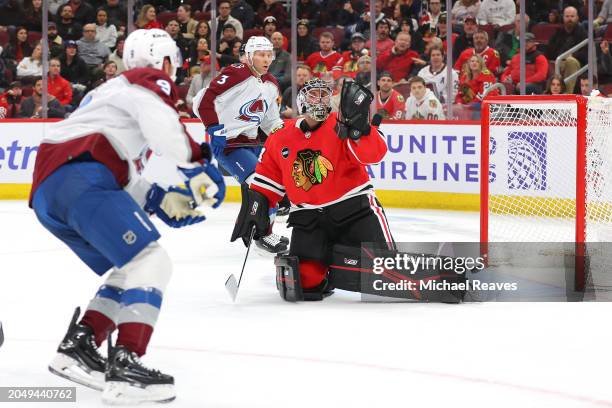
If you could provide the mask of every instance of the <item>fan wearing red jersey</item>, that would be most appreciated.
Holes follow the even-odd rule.
[[[460,78],[459,91],[456,100],[457,103],[469,104],[470,103],[481,102],[487,89],[497,82],[495,76],[487,69],[483,59],[477,55],[473,55],[464,67]],[[497,95],[498,91],[496,90],[489,93],[491,95]]]
[[[387,151],[385,137],[369,121],[369,106],[374,97],[369,90],[347,79],[343,86],[339,114],[331,113],[332,88],[318,77],[307,82],[298,94],[297,105],[302,117],[288,121],[267,140],[250,188],[243,187],[242,207],[231,239],[243,238],[246,242],[255,226],[255,236],[265,235],[269,226],[267,208],[275,205],[286,193],[292,204],[288,224],[293,227],[289,255],[276,256],[278,286],[282,298],[289,301],[304,300],[321,300],[332,292],[328,282],[333,278],[332,258],[335,244],[359,248],[363,242],[374,242],[393,248],[393,239],[383,210],[375,194],[365,166],[381,162]],[[339,289],[359,291],[359,286],[354,284],[354,278],[342,281],[334,281],[334,286]]]
[[[378,91],[376,95],[376,112],[384,118],[382,119],[389,119],[398,120],[404,118],[405,104],[405,99],[401,94],[393,89],[393,81],[392,76],[388,71],[384,71],[380,75],[377,83],[378,87]]]
[[[312,76],[320,77],[323,73],[331,71],[336,71],[339,76],[342,69],[343,60],[341,54],[334,50],[334,36],[329,32],[323,32],[319,37],[319,41],[320,51],[314,52],[308,56],[304,63],[311,68]]]
[[[453,68],[458,71],[461,71],[465,63],[474,55],[482,57],[488,70],[495,75],[499,74],[501,66],[501,62],[499,52],[493,48],[489,47],[488,44],[489,39],[486,31],[482,31],[478,30],[473,36],[474,46],[473,48],[468,48],[461,53]]]

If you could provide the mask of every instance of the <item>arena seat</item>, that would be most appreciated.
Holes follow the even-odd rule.
[[[31,31],[29,31],[28,34],[28,43],[32,45],[33,45],[40,41],[42,37],[42,36],[41,32]]]
[[[549,40],[557,30],[557,29],[563,25],[557,24],[541,23],[533,26],[531,31],[535,36],[536,41],[542,44],[548,44]]]
[[[262,36],[264,32],[262,29],[256,28],[252,28],[254,29],[250,29],[244,30],[243,35],[243,41],[246,42],[250,36]]]
[[[170,20],[175,19],[176,19],[177,13],[175,12],[165,11],[158,14],[157,15],[157,21],[161,23],[164,28]]]
[[[8,44],[10,39],[9,36],[8,32],[4,31],[0,31],[0,46],[4,47],[5,46]]]

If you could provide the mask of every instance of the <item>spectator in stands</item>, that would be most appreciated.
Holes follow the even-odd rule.
[[[72,8],[70,4],[66,4],[60,7],[57,25],[58,32],[64,41],[73,40],[75,41],[81,38],[82,34],[82,25],[75,20]]]
[[[320,50],[309,55],[305,62],[311,69],[312,76],[321,77],[321,74],[326,72],[337,71],[339,76],[341,70],[342,58],[341,54],[334,50],[334,35],[326,31],[319,36],[319,44]]]
[[[388,20],[383,18],[376,23],[376,54],[379,55],[391,49],[394,45],[394,41],[390,38],[390,34],[391,26]],[[370,50],[372,49],[371,45],[371,41],[368,39],[366,43],[366,48]]]
[[[263,27],[264,23],[264,19],[269,16],[275,17],[277,21],[277,29],[281,29],[287,26],[287,12],[285,8],[281,3],[276,0],[264,0],[260,5],[258,9],[255,18],[255,26]]]
[[[192,10],[190,4],[182,4],[178,7],[177,12],[176,19],[179,24],[180,28],[180,32],[184,38],[189,39],[193,39],[198,22],[192,18]]]
[[[291,83],[291,77],[292,71],[291,67],[290,54],[286,51],[282,49],[283,41],[283,37],[280,32],[276,32],[271,35],[271,40],[274,49],[275,57],[269,68],[268,72],[272,74],[278,81],[281,92]]]
[[[196,27],[196,30],[194,34],[194,41],[192,42],[196,42],[201,38],[205,38],[210,44],[210,29],[209,25],[207,21],[199,21]]]
[[[86,24],[83,29],[83,37],[77,41],[78,50],[81,57],[87,65],[89,69],[93,69],[100,68],[110,54],[110,49],[96,38],[96,24]]]
[[[355,78],[355,81],[361,84],[366,87],[370,87],[371,81],[371,57],[368,55],[364,55],[358,59],[357,63],[358,71]]]
[[[439,19],[437,24],[438,38],[442,39],[444,50],[447,50],[447,23],[446,16],[442,15]],[[453,56],[457,56],[461,53],[456,53],[456,41],[458,37],[459,39],[459,34],[452,32],[451,36],[453,47]]]
[[[65,52],[61,59],[61,76],[71,82],[73,88],[73,92],[79,95],[89,86],[90,80],[89,72],[86,64],[78,54],[78,47],[76,41],[70,40],[66,42],[65,48]]]
[[[310,33],[308,21],[306,20],[298,20],[297,25],[297,60],[301,62],[305,61],[308,56],[319,50],[319,47],[317,42]]]
[[[355,28],[355,32],[362,32],[366,37],[370,37],[370,17],[369,6],[362,15],[361,13],[360,18],[357,23]],[[392,21],[386,18],[382,10],[383,8],[383,0],[375,0],[375,26],[378,33],[378,28],[380,23],[384,21],[388,27],[388,34],[391,30]]]
[[[108,60],[103,66],[102,73],[100,77],[92,83],[91,89],[94,89],[106,82],[114,78],[118,75],[117,72],[117,66],[114,61]]]
[[[108,60],[114,62],[117,68],[117,76],[127,69],[126,68],[123,62],[123,51],[125,43],[125,37],[122,36],[117,38],[116,49],[109,55]]]
[[[608,24],[612,23],[612,0],[605,0],[599,13],[596,19],[594,19],[593,24],[597,34],[603,35],[605,33]]]
[[[43,67],[42,58],[42,46],[40,42],[35,45],[35,46],[30,57],[26,57],[21,60],[17,67],[17,77],[23,80],[27,77],[41,76]]]
[[[337,16],[337,23],[336,27],[340,28],[345,30],[345,35],[350,35],[355,32],[357,24],[361,17],[360,17],[364,11],[365,5],[363,1],[359,0],[345,0],[341,11],[340,9]]]
[[[121,0],[106,0],[106,4],[103,8],[107,11],[108,19],[108,24],[112,24],[116,27],[118,32],[124,31],[127,24],[127,8],[119,2]]]
[[[108,15],[105,9],[101,8],[97,10],[96,19],[96,36],[95,38],[110,49],[114,48],[116,44],[118,34],[115,26],[108,23]]]
[[[163,29],[162,25],[157,19],[156,11],[154,6],[150,4],[146,4],[142,6],[136,21],[136,26],[141,29],[149,29],[156,28]]]
[[[435,29],[437,25],[439,17],[447,13],[441,11],[442,6],[441,1],[443,0],[430,0],[428,4],[428,10],[421,18],[419,22],[419,26],[423,26],[427,23],[429,28]]]
[[[94,9],[88,2],[84,2],[80,0],[69,0],[67,4],[72,8],[74,19],[76,21],[83,26],[86,24],[94,23],[96,18]]]
[[[25,20],[23,14],[22,2],[18,0],[5,0],[0,2],[0,26],[21,26],[25,24]]]
[[[589,87],[588,74],[584,73],[579,76],[579,81],[576,85],[577,88],[575,89],[574,93],[579,94],[585,96],[598,96],[607,97],[598,89],[599,87],[597,75],[593,75],[593,87],[591,88]]]
[[[478,104],[475,108],[479,107],[479,104],[482,100],[487,89],[497,82],[495,76],[487,69],[483,58],[477,55],[473,55],[464,66],[461,73],[459,81],[459,90],[456,101],[457,103],[470,104]],[[491,95],[498,94],[498,91],[492,91]]]
[[[67,1],[63,0],[48,0],[48,8],[50,15],[55,16],[58,14],[58,11],[61,5],[62,5]]]
[[[273,33],[277,31],[277,22],[276,18],[272,16],[269,16],[264,19],[263,24],[263,31],[264,31],[263,35],[271,41],[271,37]]]
[[[414,63],[414,59],[419,57],[418,53],[410,49],[411,41],[410,35],[402,32],[397,35],[394,45],[391,49],[379,55],[377,59],[377,69],[380,71],[388,71],[391,73],[394,82],[398,82],[402,80],[407,80],[408,78]]]
[[[255,14],[253,8],[250,4],[243,0],[230,0],[231,4],[231,16],[240,21],[244,29],[250,29],[254,27]]]
[[[548,23],[553,24],[562,24],[562,17],[558,10],[556,9],[551,9],[548,15]]]
[[[21,103],[23,98],[22,95],[22,87],[20,81],[13,81],[8,87],[5,93],[0,94],[0,119],[16,118],[19,116],[20,108]]]
[[[9,42],[6,46],[2,53],[2,58],[4,61],[6,68],[15,73],[17,65],[26,57],[30,57],[32,54],[32,48],[28,41],[28,30],[24,27],[19,27],[15,30],[15,34],[11,37]]]
[[[48,33],[49,55],[51,57],[60,57],[63,53],[63,41],[62,37],[58,33],[56,23],[49,21],[48,24]]]
[[[224,25],[223,30],[222,38],[220,40],[219,45],[217,51],[217,55],[220,60],[221,67],[233,64],[238,62],[238,59],[234,57],[233,51],[235,43],[240,42],[240,38],[236,37],[236,31],[232,24],[228,23]]]
[[[530,33],[525,33],[525,73],[526,95],[537,94],[541,94],[544,89],[545,83],[548,73],[548,60],[545,55],[539,52],[537,48],[537,44],[534,34]],[[517,51],[511,61],[502,74],[500,80],[513,85],[515,93],[519,93],[520,75],[520,52]]]
[[[199,63],[201,57],[205,56],[210,54],[210,50],[209,48],[208,41],[204,38],[200,38],[195,44],[192,48],[190,54],[190,67],[197,66]]]
[[[43,86],[41,77],[37,77],[35,80],[32,96],[24,99],[21,104],[20,109],[19,117],[24,118],[42,118],[42,92]],[[52,118],[64,118],[66,112],[64,108],[53,95],[48,95],[48,105],[47,117]]]
[[[360,33],[354,33],[351,37],[350,49],[342,53],[342,75],[355,79],[358,71],[358,67],[357,63],[360,57],[364,55],[369,55],[369,51],[365,48],[366,40],[364,35]]]
[[[231,4],[229,0],[220,0],[218,4],[217,30],[216,35],[217,41],[220,41],[223,33],[223,28],[226,24],[230,24],[234,27],[236,32],[236,36],[242,40],[244,34],[242,25],[240,21],[231,16]]]
[[[165,30],[175,42],[181,53],[181,56],[185,61],[189,56],[192,44],[191,40],[185,37],[185,36],[180,30],[180,25],[179,21],[175,19],[172,19],[167,22]]]
[[[602,83],[609,82],[610,78],[612,78],[612,56],[610,52],[609,42],[605,39],[600,42],[599,49],[596,48],[597,70],[597,74],[599,78],[603,78]]]
[[[549,60],[555,60],[558,56],[587,38],[587,32],[580,26],[577,8],[572,7],[565,7],[563,14],[563,27],[559,28],[550,39],[546,51],[546,55]],[[587,62],[587,47],[583,47],[571,55],[561,62],[561,72],[564,78],[569,76],[579,70],[581,66]],[[575,79],[566,83],[568,89],[573,91],[576,81]]]
[[[514,28],[510,31],[501,31],[498,35],[495,42],[495,47],[499,53],[504,66],[507,66],[512,58],[517,52],[519,48],[519,42],[521,17],[518,13],[514,20]],[[529,15],[525,15],[525,26],[529,28],[530,19]]]
[[[408,120],[445,120],[445,115],[444,110],[442,105],[431,90],[427,88],[424,79],[416,75],[409,80],[410,88],[410,95],[406,101],[405,113],[404,117]]]
[[[474,17],[478,14],[481,2],[478,0],[457,0],[453,7],[451,11],[451,16],[453,25],[458,25],[460,26],[464,24],[467,17]]]
[[[193,103],[193,99],[200,90],[206,87],[208,87],[212,79],[211,60],[210,55],[200,57],[200,72],[192,78],[186,98],[186,102],[190,107]]]
[[[25,0],[24,3],[24,9],[25,27],[32,31],[42,32],[42,0]]]
[[[292,106],[292,102],[295,98],[291,98],[291,87],[289,87],[282,93],[282,98],[280,111],[283,118],[291,118],[294,113],[291,107]],[[299,65],[296,69],[296,97],[298,91],[303,87],[304,83],[311,79],[312,76],[310,67],[303,65]],[[296,112],[296,114],[300,114]]]
[[[297,19],[304,19],[308,20],[311,26],[318,26],[319,19],[320,15],[320,6],[312,0],[299,0],[297,3]]]
[[[384,71],[378,76],[377,85],[378,90],[376,94],[376,112],[381,115],[385,119],[392,119],[396,120],[403,119],[405,108],[405,99],[400,93],[393,89],[393,79],[391,73]]]
[[[419,77],[423,78],[426,84],[433,84],[435,92],[439,97],[440,102],[444,103],[448,100],[447,81],[446,59],[443,47],[435,44],[429,51],[429,56],[430,64],[421,69],[418,73]],[[459,81],[459,76],[456,70],[452,69],[452,96],[451,101],[455,100],[457,93]]]
[[[49,62],[48,83],[48,90],[49,94],[57,98],[60,104],[65,107],[71,103],[73,94],[71,84],[60,75],[61,69],[61,64],[60,60],[56,58],[52,58]]]
[[[410,34],[411,38],[411,49],[419,53],[423,53],[425,48],[425,43],[423,37],[423,35],[416,24],[416,20],[412,19],[402,18],[399,22],[391,31],[392,32],[391,37],[395,38],[398,32],[405,32]],[[430,29],[430,33],[435,33],[435,29]]]
[[[474,48],[468,48],[461,53],[454,65],[454,69],[458,71],[462,70],[463,66],[469,59],[472,55],[478,55],[483,58],[489,71],[496,75],[500,74],[501,66],[500,56],[497,50],[488,46],[489,39],[486,31],[482,30],[478,30],[473,36]]]
[[[483,0],[479,8],[477,16],[478,23],[482,25],[492,25],[496,28],[508,26],[513,24],[516,14],[516,3],[512,0]]]
[[[550,95],[554,95],[565,94],[566,90],[565,83],[560,75],[553,74],[547,83],[546,89],[544,94]]]
[[[463,28],[463,32],[457,38],[454,43],[453,52],[453,60],[456,61],[459,57],[462,52],[469,48],[473,48],[474,46],[473,36],[478,30],[475,17],[471,16],[466,16],[464,19]]]

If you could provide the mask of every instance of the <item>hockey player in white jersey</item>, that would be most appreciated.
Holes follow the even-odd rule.
[[[173,400],[175,396],[174,377],[143,366],[139,358],[145,353],[156,322],[172,268],[170,257],[157,241],[161,236],[149,218],[153,214],[172,227],[181,227],[201,222],[205,217],[190,204],[209,202],[216,208],[224,199],[225,187],[221,173],[210,162],[210,147],[206,144],[199,145],[193,141],[180,121],[175,105],[179,95],[171,77],[181,64],[179,50],[170,36],[163,29],[137,30],[126,39],[123,59],[128,70],[86,95],[80,107],[66,120],[52,124],[39,147],[34,172],[30,204],[43,226],[66,244],[92,270],[100,276],[111,271],[79,321],[80,309],[76,310],[67,332],[49,369],[55,374],[101,391],[103,401],[114,404]],[[166,189],[139,176],[146,160],[153,151],[176,163],[186,176],[187,188],[170,187]],[[116,329],[118,338],[114,346],[109,342],[107,359],[98,352],[98,347]],[[211,187],[203,194],[202,187]],[[217,193],[211,197],[215,184]]]
[[[411,93],[406,102],[406,108],[405,119],[411,120],[440,120],[445,119],[445,116],[442,105],[431,90],[426,87],[424,79],[420,77],[416,76],[409,80]]]
[[[193,110],[197,117],[201,119],[210,137],[213,154],[223,168],[240,182],[249,184],[254,173],[263,143],[258,131],[268,135],[284,125],[280,117],[278,100],[280,95],[277,81],[268,71],[274,57],[273,44],[265,37],[251,36],[245,46],[244,63],[233,64],[223,69],[219,75],[210,83],[209,87],[199,92],[194,99]],[[289,239],[272,233],[255,241],[258,247],[272,253],[285,252],[288,248]],[[277,209],[272,209],[272,216]]]

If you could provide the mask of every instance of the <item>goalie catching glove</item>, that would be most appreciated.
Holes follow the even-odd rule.
[[[171,227],[175,228],[179,228],[201,222],[205,220],[204,215],[198,211],[191,208],[192,196],[191,192],[187,190],[172,186],[168,191],[165,190],[157,184],[153,184],[147,194],[144,210],[150,214],[155,214],[165,223]]]
[[[253,239],[257,240],[268,235],[270,231],[270,227],[269,206],[267,198],[262,194],[249,188],[248,184],[242,183],[241,188],[242,200],[241,207],[231,238],[231,243],[241,237],[246,246],[248,246],[252,228],[255,227],[255,233]]]
[[[354,140],[358,140],[362,136],[369,135],[371,127],[369,118],[370,110],[370,106],[374,98],[372,92],[361,84],[351,80],[345,80],[341,92],[341,96],[336,127],[336,132],[341,140],[349,137]],[[375,127],[380,123],[380,115],[375,115],[373,120]]]

